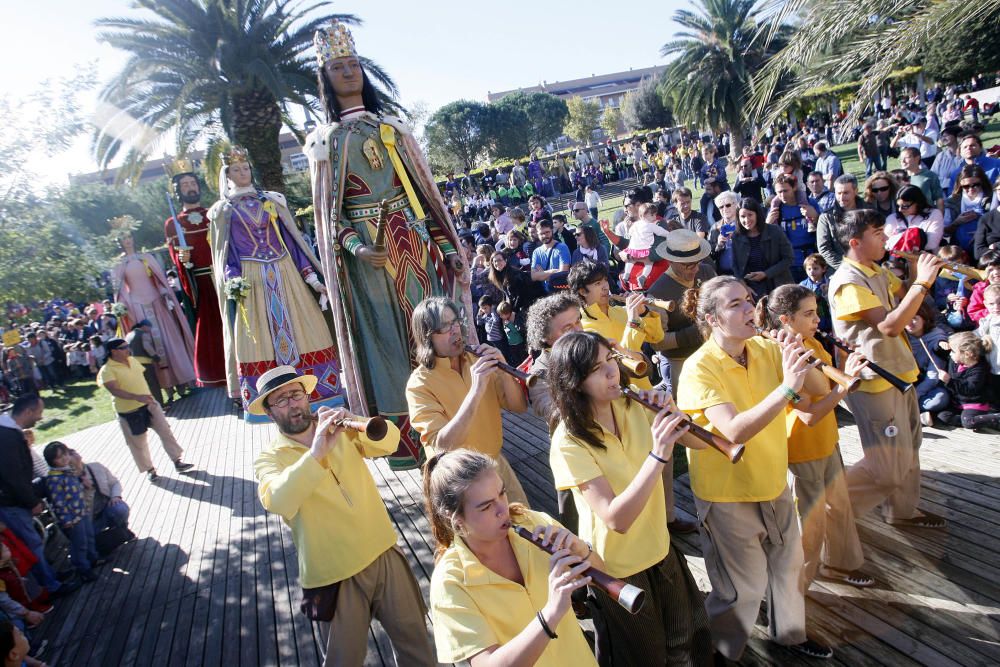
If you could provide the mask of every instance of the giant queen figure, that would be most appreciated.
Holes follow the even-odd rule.
[[[181,204],[181,211],[171,210],[172,215],[165,223],[165,234],[168,250],[183,290],[192,304],[195,321],[194,329],[194,369],[198,386],[220,386],[226,383],[221,312],[212,277],[212,255],[208,237],[208,212],[201,202],[201,186],[190,160],[182,159],[175,162],[171,171],[171,180],[174,194]]]
[[[315,375],[318,384],[308,398],[311,408],[342,403],[340,380],[331,322],[322,309],[327,291],[321,280],[319,262],[297,228],[282,193],[259,190],[255,184],[247,152],[237,145],[225,156],[219,179],[220,199],[209,211],[214,283],[222,309],[225,354],[228,386],[232,395],[240,395],[247,421],[262,421],[267,418],[253,415],[246,408],[257,398],[257,380],[263,373],[280,365],[294,366],[301,374]]]
[[[352,35],[342,23],[335,22],[315,33],[320,97],[328,122],[312,132],[305,143],[310,162],[319,253],[330,292],[345,394],[351,411],[368,416],[379,414],[395,422],[402,434],[400,447],[388,460],[394,470],[418,467],[423,454],[414,431],[410,428],[404,389],[414,361],[410,322],[414,307],[427,296],[444,295],[469,304],[467,283],[461,279],[467,269],[457,234],[429,169],[412,134],[401,120],[382,114],[379,99],[358,58]],[[382,236],[378,233],[381,203],[385,210]],[[474,315],[467,307],[466,317],[469,323]]]

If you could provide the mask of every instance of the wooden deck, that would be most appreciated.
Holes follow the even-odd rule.
[[[207,390],[179,402],[168,418],[196,471],[178,476],[152,434],[149,440],[162,480],[154,486],[136,471],[115,423],[94,427],[64,439],[88,460],[99,460],[121,477],[138,540],[119,549],[101,572],[100,580],[59,603],[38,634],[48,642],[42,658],[52,665],[318,665],[316,642],[310,625],[298,611],[299,594],[295,549],[279,517],[265,514],[257,500],[251,461],[272,436],[271,425],[249,425],[237,418],[221,390]],[[897,529],[869,516],[859,526],[868,562],[864,568],[878,579],[876,588],[864,590],[826,583],[814,584],[807,602],[810,632],[836,647],[835,662],[848,665],[996,665],[1000,661],[1000,437],[959,430],[926,429],[922,457],[924,481],[922,506],[950,520],[946,532]],[[399,539],[426,597],[433,561],[418,472],[392,473],[382,461],[370,466],[398,530]],[[506,415],[506,451],[535,508],[555,512],[545,428],[533,417]],[[767,643],[759,627],[744,660],[745,664],[806,664],[786,650]],[[703,589],[709,587],[696,535],[675,540]],[[387,639],[376,622],[369,634],[369,665],[394,664]],[[843,454],[848,465],[861,456],[856,431],[845,414],[841,431]],[[679,510],[693,512],[686,476],[678,480]]]

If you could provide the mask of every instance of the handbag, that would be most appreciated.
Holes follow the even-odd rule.
[[[339,581],[325,586],[314,588],[303,588],[303,599],[300,606],[302,612],[312,621],[317,621],[329,623],[333,620],[336,610],[341,582]]]
[[[119,413],[121,417],[125,419],[129,426],[130,431],[133,436],[138,436],[146,433],[152,421],[152,416],[147,406],[143,405],[140,409],[127,413]]]

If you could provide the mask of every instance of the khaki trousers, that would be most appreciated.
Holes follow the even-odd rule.
[[[174,437],[162,409],[158,403],[155,401],[147,406],[152,417],[150,429],[156,432],[163,448],[171,460],[175,462],[181,459],[183,450]],[[118,421],[133,458],[140,472],[145,472],[154,468],[148,445],[148,430],[140,436],[133,435],[126,420],[119,415]]]
[[[919,409],[915,390],[903,393],[893,388],[879,393],[858,392],[846,395],[846,401],[856,421],[864,454],[863,458],[847,470],[846,478],[854,515],[860,518],[881,503],[885,520],[908,519],[920,516],[917,506],[920,494],[920,472],[919,449],[922,443],[922,427],[919,421]],[[885,429],[891,425],[897,428],[896,436],[886,436]]]
[[[818,460],[788,464],[794,478],[793,489],[800,521],[804,559],[804,591],[815,579],[820,564],[842,570],[852,571],[861,567],[865,563],[849,495],[839,446],[830,456]]]
[[[508,502],[516,502],[521,503],[527,507],[530,507],[526,494],[513,469],[504,455],[501,452],[496,458],[498,469],[498,473],[506,486]]]
[[[391,641],[397,665],[419,667],[437,665],[424,619],[426,609],[419,587],[405,557],[398,547],[393,546],[382,554],[361,572],[341,582],[334,616],[331,623],[317,622],[325,647],[324,667],[359,667],[364,664],[367,651],[369,626],[373,617],[379,620]]]
[[[701,526],[700,532],[705,562],[712,589],[705,601],[715,648],[730,660],[739,660],[751,635],[762,598],[767,597],[770,637],[779,644],[792,645],[805,641],[805,606],[801,578],[803,566],[803,550],[795,510],[788,487],[775,500],[766,502],[715,503],[694,497]]]

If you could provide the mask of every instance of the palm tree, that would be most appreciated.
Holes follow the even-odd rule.
[[[772,52],[763,48],[764,41],[755,39],[759,31],[758,0],[695,0],[696,11],[678,10],[672,19],[685,29],[675,34],[675,39],[663,45],[660,52],[664,56],[679,54],[678,58],[671,62],[664,74],[661,89],[667,103],[678,120],[687,124],[717,130],[728,129],[731,134],[731,151],[738,156],[742,148],[746,124],[745,102],[752,78]],[[770,48],[780,47],[784,31],[779,31]]]
[[[989,22],[1000,14],[1000,0],[981,0],[977,2],[962,0],[770,0],[765,9],[769,17],[764,33],[773,34],[773,27],[795,16],[797,25],[793,35],[764,68],[754,83],[750,105],[751,117],[767,125],[788,109],[802,93],[846,74],[862,82],[854,104],[848,112],[848,123],[856,121],[896,69],[903,64],[921,61],[922,52],[928,45],[938,41],[955,39],[986,27]],[[778,93],[782,81],[786,81],[793,76],[795,81]],[[976,54],[959,53],[954,56],[976,58]]]
[[[282,191],[284,186],[278,138],[283,123],[301,136],[289,110],[296,105],[309,116],[317,112],[317,67],[312,50],[313,31],[335,19],[355,27],[362,22],[354,15],[324,13],[331,3],[323,0],[304,6],[302,0],[134,0],[133,4],[155,14],[150,18],[106,18],[96,21],[100,39],[131,55],[123,67],[101,92],[102,120],[94,138],[94,151],[103,168],[125,150],[124,165],[121,172],[126,178],[138,176],[147,157],[173,132],[181,155],[194,143],[222,136],[249,149],[263,187]],[[396,94],[395,84],[383,70],[368,59],[360,60],[385,101]]]

